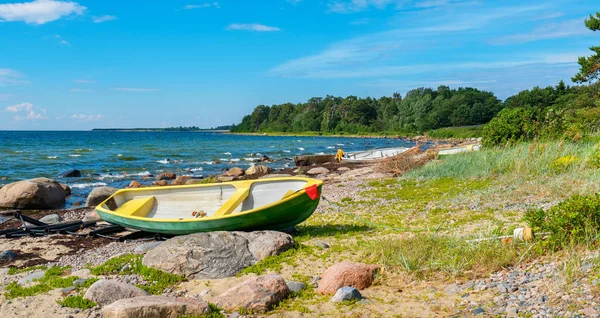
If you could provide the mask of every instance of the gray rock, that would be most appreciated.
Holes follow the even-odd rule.
[[[518,317],[518,306],[513,304],[511,304],[506,307],[506,312],[505,310],[506,316],[508,318],[514,318]]]
[[[73,283],[74,286],[81,286],[87,281],[89,280],[86,278],[81,278],[76,280]]]
[[[86,279],[91,277],[93,276],[90,270],[88,269],[80,269],[82,270],[75,271],[70,274],[73,276],[74,276],[78,277],[82,279]]]
[[[304,289],[306,288],[306,284],[305,284],[301,282],[291,281],[286,283],[288,287],[291,292],[299,292]]]
[[[62,218],[57,214],[49,214],[39,219],[39,221],[48,224],[54,224],[58,223],[62,221]]]
[[[191,316],[198,317],[210,314],[211,310],[206,302],[189,297],[187,298],[178,298],[162,296],[142,296],[131,298],[118,300],[106,306],[102,310],[102,317],[107,318],[121,318],[125,317],[132,318],[166,317],[170,318],[172,317]]]
[[[104,201],[117,191],[117,189],[110,187],[104,186],[102,187],[98,187],[94,188],[88,196],[86,202],[85,206],[88,207],[94,207],[98,205]]]
[[[33,281],[41,278],[44,277],[45,273],[45,269],[44,271],[36,271],[22,278],[17,282],[21,285],[23,285],[29,283]]]
[[[10,262],[16,259],[17,258],[17,254],[13,251],[9,250],[5,250],[5,251],[0,252],[0,262]]]
[[[317,241],[316,240],[315,245],[325,249],[327,249],[331,247],[326,243],[321,241]]]
[[[341,173],[346,172],[351,170],[351,169],[347,167],[341,167],[336,170],[339,172],[343,172]]]
[[[455,295],[459,293],[460,289],[457,284],[450,284],[452,285],[448,285],[445,289],[445,293],[449,295]]]
[[[331,299],[330,301],[333,302],[341,302],[345,301],[358,300],[362,299],[362,296],[358,290],[358,289],[349,286],[345,286],[338,289],[335,294]]]
[[[306,174],[311,175],[329,174],[330,172],[330,170],[326,168],[322,167],[315,167],[317,168],[313,168],[307,171]]]
[[[146,266],[156,268],[168,272],[178,274],[191,278],[202,279],[213,279],[233,276],[241,270],[269,256],[276,255],[290,248],[295,242],[290,235],[280,232],[271,231],[241,232],[217,231],[218,232],[199,233],[171,238],[146,253],[142,262]]]
[[[481,315],[485,314],[485,310],[483,308],[479,307],[475,309],[472,312],[472,313],[474,316]]]
[[[251,176],[249,175],[261,174],[265,174],[269,173],[273,171],[272,168],[266,166],[260,165],[253,165],[245,171],[245,174]]]
[[[66,296],[70,294],[74,291],[75,291],[76,287],[72,286],[64,288],[63,287],[60,291],[60,292],[62,296]]]
[[[59,183],[53,180],[45,178],[36,178],[12,183],[2,187],[0,190],[0,207],[23,209],[46,209],[59,208],[64,206],[66,198],[65,191]]]
[[[283,279],[279,275],[270,274],[250,278],[226,291],[213,300],[220,307],[230,311],[237,310],[243,308],[255,312],[264,312],[269,310],[275,305],[284,299],[291,292]]]
[[[118,300],[142,296],[149,296],[149,293],[135,286],[120,282],[116,280],[99,280],[90,286],[90,288],[85,292],[84,298],[91,300],[103,306],[110,304]]]
[[[56,176],[57,178],[70,177],[81,177],[81,173],[79,170],[75,169],[71,169],[71,170],[64,171],[60,173]]]
[[[0,268],[0,276],[8,275],[9,269],[10,268]]]
[[[135,249],[134,252],[137,253],[144,253],[155,248],[161,244],[162,243],[164,243],[161,241],[153,241],[155,242],[150,242],[138,245]]]
[[[499,291],[499,292],[503,293],[507,293],[508,291],[508,289],[503,285],[505,284],[499,284],[498,283],[497,288]]]

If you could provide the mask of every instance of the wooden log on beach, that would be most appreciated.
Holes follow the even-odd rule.
[[[330,162],[334,162],[335,160],[335,155],[331,154],[328,154],[324,155],[312,155],[298,156],[294,156],[293,159],[297,167],[304,166],[309,166],[313,164],[320,164]]]

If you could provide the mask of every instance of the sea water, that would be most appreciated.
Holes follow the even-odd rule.
[[[68,200],[68,207],[75,202],[82,202],[94,187],[107,185],[119,188],[126,187],[131,180],[137,180],[147,185],[156,179],[143,177],[168,171],[196,178],[218,174],[234,166],[246,168],[265,155],[273,160],[264,164],[278,170],[294,166],[292,156],[299,155],[322,154],[333,154],[340,148],[347,152],[389,147],[411,147],[414,143],[399,139],[283,136],[251,136],[204,132],[134,132],[112,131],[0,131],[0,185],[20,180],[38,177],[55,178],[60,172],[71,169],[79,169],[83,175],[78,178],[59,178],[58,181],[71,187],[73,194]]]

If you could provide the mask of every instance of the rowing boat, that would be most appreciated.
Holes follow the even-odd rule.
[[[351,163],[369,163],[378,161],[387,158],[395,156],[407,151],[410,148],[402,147],[397,148],[388,148],[376,149],[365,151],[353,153],[346,153],[342,159],[344,162]]]
[[[199,232],[245,230],[280,230],[292,227],[308,218],[316,209],[320,200],[323,181],[314,179],[297,177],[239,181],[210,184],[122,189],[118,191],[96,207],[96,211],[102,219],[110,223],[149,232],[173,235],[182,235]]]
[[[438,150],[438,154],[441,155],[448,155],[460,153],[465,152],[477,151],[481,149],[481,145],[476,144],[474,145],[469,145],[462,147],[457,147],[441,149]]]

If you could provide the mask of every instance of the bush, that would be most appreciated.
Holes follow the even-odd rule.
[[[482,142],[484,146],[494,146],[522,141],[531,140],[535,136],[536,126],[536,117],[534,113],[531,109],[520,107],[515,108],[505,108],[483,128],[483,140]]]
[[[546,242],[556,248],[574,244],[576,245],[584,243],[587,245],[592,244],[600,228],[600,195],[577,195],[572,196],[555,206],[545,211],[541,209],[530,210],[526,212],[524,219],[535,231],[550,232],[550,237]]]

